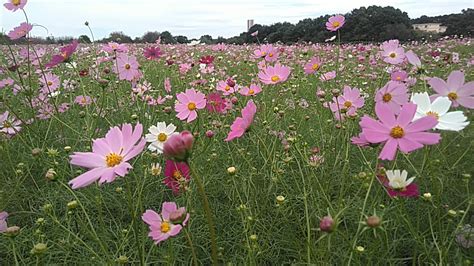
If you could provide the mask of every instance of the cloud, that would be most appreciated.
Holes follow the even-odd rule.
[[[107,36],[111,31],[121,31],[133,37],[141,36],[147,31],[169,31],[174,35],[185,35],[192,38],[197,38],[205,34],[210,34],[214,37],[220,36],[227,37],[235,36],[246,30],[246,19],[254,19],[255,23],[268,24],[287,21],[294,23],[302,19],[310,17],[316,17],[327,14],[346,13],[361,6],[380,5],[380,0],[350,0],[328,1],[306,0],[242,0],[224,1],[220,0],[146,1],[125,0],[121,1],[111,0],[84,0],[80,1],[70,0],[33,0],[28,2],[26,9],[31,22],[40,24],[48,28],[48,32],[38,27],[32,33],[39,36],[77,36],[90,33],[84,25],[84,21],[89,21],[97,39]],[[392,0],[389,4],[404,11],[414,18],[423,15],[439,15],[459,12],[464,8],[472,7],[472,0],[452,1],[448,2],[440,0],[419,1],[413,0]],[[25,20],[21,12],[12,13],[3,8],[0,14],[0,28],[7,32]]]

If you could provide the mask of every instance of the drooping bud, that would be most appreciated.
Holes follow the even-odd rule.
[[[187,215],[186,211],[184,207],[182,207],[178,209],[172,212],[171,212],[169,217],[170,221],[174,224],[182,224],[186,219]]]
[[[186,161],[189,157],[192,149],[194,138],[191,132],[188,131],[184,131],[179,134],[171,136],[164,145],[163,152],[165,156],[173,160],[180,162]]]

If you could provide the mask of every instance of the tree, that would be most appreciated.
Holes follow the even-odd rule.
[[[162,32],[160,36],[161,36],[161,43],[166,44],[175,44],[176,42],[176,41],[172,35],[169,31],[165,31],[163,32]]]
[[[204,35],[202,36],[201,36],[199,40],[200,40],[201,43],[210,44],[213,42],[212,36],[208,35]]]
[[[127,35],[120,31],[116,31],[118,32],[114,32],[110,33],[110,34],[108,38],[104,39],[106,42],[115,41],[113,42],[128,43],[132,43],[133,41],[131,37]]]
[[[149,32],[147,32],[142,36],[141,41],[147,43],[155,43],[158,38],[160,37],[160,33],[156,31],[151,32],[150,30]]]
[[[78,37],[78,41],[82,43],[85,43],[90,44],[91,42],[90,38],[86,35],[81,35]]]
[[[179,35],[175,37],[175,38],[177,42],[177,43],[184,44],[189,43],[189,41],[187,37],[185,36]]]

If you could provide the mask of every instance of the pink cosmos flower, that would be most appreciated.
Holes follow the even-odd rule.
[[[398,114],[402,105],[408,102],[408,90],[405,84],[393,81],[389,81],[385,86],[378,90],[375,96],[376,105],[388,105],[392,110],[396,114]]]
[[[74,40],[71,44],[61,48],[60,50],[60,54],[54,55],[52,57],[49,63],[48,62],[44,67],[51,68],[63,62],[67,62],[69,61],[71,56],[76,50],[78,45],[78,41]]]
[[[15,82],[14,80],[9,77],[6,78],[2,80],[0,80],[0,89],[4,88],[4,87],[13,85]]]
[[[88,168],[90,170],[69,181],[73,189],[85,187],[98,180],[100,184],[113,182],[117,175],[124,177],[132,167],[128,161],[142,152],[145,146],[146,142],[142,135],[143,129],[141,123],[136,124],[134,131],[131,124],[123,124],[122,128],[114,127],[110,129],[104,138],[94,139],[92,146],[92,152],[76,152],[70,156],[72,165]]]
[[[201,109],[205,108],[207,103],[206,98],[204,94],[192,88],[193,89],[186,89],[185,93],[181,93],[177,94],[178,103],[175,104],[175,111],[179,113],[175,116],[182,120],[187,120],[188,124],[197,118],[197,109]]]
[[[4,233],[7,229],[8,228],[6,220],[8,216],[8,213],[4,211],[2,212],[0,212],[0,233]]]
[[[398,116],[388,105],[380,104],[375,107],[376,114],[380,121],[375,120],[367,116],[362,117],[360,124],[363,133],[368,142],[373,143],[385,143],[383,149],[379,155],[379,159],[386,160],[393,160],[398,149],[405,153],[408,153],[421,148],[425,145],[430,145],[437,144],[441,138],[439,133],[424,132],[431,129],[438,123],[437,119],[431,116],[424,117],[412,122],[417,108],[416,104],[408,103],[403,105]]]
[[[142,220],[149,225],[150,232],[149,232],[148,236],[154,240],[156,244],[166,240],[179,234],[182,229],[186,224],[188,220],[190,215],[186,211],[184,207],[178,208],[176,202],[164,202],[162,205],[162,212],[163,213],[159,214],[149,208],[142,216]]]
[[[406,56],[405,55],[404,49],[399,45],[399,41],[397,40],[390,40],[382,43],[381,48],[383,50],[381,53],[382,57],[384,57],[384,62],[395,65],[403,62]]]
[[[227,105],[225,99],[221,97],[222,96],[218,93],[212,93],[207,96],[207,106],[206,106],[209,112],[225,113],[226,111],[226,107]]]
[[[121,44],[114,42],[110,42],[107,44],[102,46],[102,50],[110,54],[119,53],[127,53],[129,49],[128,48],[126,44]]]
[[[131,81],[139,74],[139,70],[138,69],[139,65],[135,56],[129,56],[125,54],[120,54],[117,58],[117,65],[119,77],[120,80],[126,80]]]
[[[315,73],[320,69],[321,65],[321,61],[319,57],[313,57],[306,65],[305,63],[304,70],[305,74],[307,74],[307,75]]]
[[[407,80],[408,76],[407,72],[406,72],[402,70],[397,70],[399,71],[393,71],[391,74],[391,79],[392,81],[401,82],[405,82]]]
[[[41,92],[47,94],[51,93],[57,90],[60,86],[60,81],[59,76],[56,75],[49,72],[42,75],[40,76],[39,80],[42,85]]]
[[[336,71],[331,71],[326,73],[325,73],[320,76],[320,80],[323,81],[328,81],[334,79],[336,76]]]
[[[9,111],[5,111],[4,113],[0,115],[0,133],[4,133],[10,135],[14,135],[20,131],[21,129],[20,124],[21,126],[21,121],[17,120],[16,119],[15,117],[11,116],[9,116]]]
[[[336,97],[333,98],[333,102],[330,104],[330,108],[336,117],[336,119],[341,120],[341,115],[346,114],[350,116],[355,115],[357,110],[363,107],[365,101],[360,95],[359,89],[355,88],[351,88],[348,86],[344,86],[343,94],[336,99]]]
[[[242,110],[242,117],[237,117],[236,119],[231,126],[231,130],[228,135],[225,141],[231,141],[236,138],[240,138],[248,129],[252,123],[254,119],[255,114],[257,110],[256,106],[253,101],[254,100],[249,100],[247,103],[246,108],[245,106]]]
[[[20,39],[20,38],[24,37],[32,30],[33,26],[25,21],[18,26],[8,33],[8,37],[12,40]]]
[[[188,161],[189,156],[190,157],[194,141],[194,137],[192,133],[186,130],[176,134],[172,135],[163,145],[163,153],[166,158],[171,159],[178,162],[184,162]]]
[[[19,9],[23,9],[27,2],[27,0],[8,0],[8,2],[4,4],[4,7],[9,10],[13,12],[15,12]]]
[[[163,53],[159,47],[146,47],[144,51],[144,57],[148,59],[148,60],[152,60],[159,59],[163,54]]]
[[[259,48],[254,51],[254,57],[257,58],[265,58],[269,52],[274,50],[273,46],[270,44],[264,44],[266,45],[261,45]]]
[[[326,25],[327,30],[332,31],[336,31],[342,27],[345,23],[345,17],[341,15],[336,15],[329,18],[325,25]]]
[[[422,64],[420,58],[411,50],[407,52],[406,51],[405,55],[409,63],[416,67],[417,69],[422,68]]]
[[[83,107],[87,105],[90,105],[94,100],[89,96],[84,96],[80,95],[75,98],[74,103],[75,103]]]
[[[219,91],[223,92],[224,95],[229,95],[235,92],[234,86],[230,86],[226,81],[219,81],[217,85],[217,91]]]
[[[363,133],[358,134],[360,135],[351,138],[351,143],[362,147],[367,146],[370,144]]]
[[[171,91],[172,85],[171,87],[171,82],[169,77],[167,77],[164,82],[164,87],[166,92],[170,93]]]
[[[262,91],[261,87],[255,84],[251,84],[250,87],[245,87],[241,88],[239,92],[241,95],[248,96],[254,96],[261,92]]]
[[[167,187],[171,189],[174,195],[178,195],[178,194],[186,189],[187,184],[191,178],[190,171],[189,167],[186,162],[176,162],[172,160],[167,160],[165,164],[165,178],[163,182]]]
[[[474,109],[474,81],[469,82],[464,84],[465,80],[464,72],[460,71],[452,71],[448,77],[447,82],[437,77],[432,78],[428,80],[428,84],[434,89],[436,93],[431,96],[432,100],[436,99],[437,97],[444,96],[448,97],[451,101],[453,107],[463,106],[467,108]]]
[[[192,65],[189,63],[183,63],[179,65],[179,70],[181,74],[185,74],[192,69]]]
[[[277,63],[275,66],[268,66],[266,67],[258,73],[258,76],[261,82],[265,84],[276,84],[281,83],[287,80],[290,74],[290,68]]]

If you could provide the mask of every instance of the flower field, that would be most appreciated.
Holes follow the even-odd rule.
[[[445,38],[432,42],[344,43],[344,16],[338,15],[329,19],[325,27],[337,37],[319,44],[200,45],[95,43],[86,44],[75,41],[61,45],[0,45],[0,265],[60,264],[65,265],[153,264],[184,265],[302,265],[349,264],[360,265],[429,264],[472,265],[474,258],[473,165],[474,132],[470,123],[474,106],[474,49],[470,38]],[[25,21],[7,35],[12,39],[28,38],[33,25]],[[25,1],[8,1],[7,10],[22,12]]]

